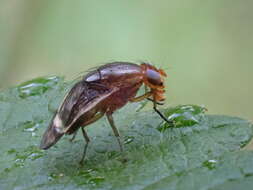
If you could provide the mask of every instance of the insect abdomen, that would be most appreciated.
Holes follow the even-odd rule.
[[[52,121],[50,125],[47,129],[43,136],[42,140],[41,141],[40,148],[43,149],[47,149],[54,145],[64,134],[63,129],[63,124],[61,119],[58,114],[56,114]]]

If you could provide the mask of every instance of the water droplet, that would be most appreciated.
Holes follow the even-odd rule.
[[[33,137],[34,136],[36,135],[35,131],[37,131],[40,126],[40,125],[43,121],[42,120],[38,122],[37,123],[33,121],[27,121],[20,124],[20,125],[23,129],[24,132],[31,132]]]
[[[64,177],[64,174],[62,173],[57,174],[55,173],[51,173],[48,178],[49,181],[55,180],[60,178]]]
[[[28,158],[32,160],[35,160],[43,156],[43,154],[39,153],[32,153],[31,156],[30,154]]]
[[[106,179],[105,178],[105,177],[98,175],[98,172],[96,170],[92,169],[87,169],[89,170],[80,171],[78,172],[78,176],[81,177],[80,182],[78,179],[78,184],[81,185],[88,184],[93,185],[97,185]]]
[[[214,169],[218,161],[216,160],[208,160],[206,161],[205,161],[201,164],[205,167],[206,167],[211,170]]]
[[[91,175],[91,173],[95,170],[91,169],[86,169],[88,170],[81,170],[78,172],[78,176],[87,177]]]
[[[22,167],[20,168],[24,167],[24,160],[22,159],[16,159],[15,162],[14,166],[17,167]]]
[[[187,127],[192,126],[199,123],[200,121],[204,116],[205,111],[207,111],[207,109],[206,108],[202,106],[192,105],[181,105],[173,108],[169,109],[165,111],[165,115],[168,119],[169,121],[173,121],[174,125],[173,127],[176,127],[178,128],[183,127]],[[167,123],[164,120],[158,127],[157,129],[160,131],[163,131],[167,129],[167,128],[171,128],[172,126]]]
[[[109,151],[111,152],[107,152],[107,155],[108,159],[113,159],[119,156],[120,156],[120,152],[116,151]]]
[[[52,77],[42,77],[34,79],[30,81],[25,82],[18,86],[17,88],[19,93],[19,97],[22,98],[27,98],[27,97],[40,95],[44,93],[49,89],[53,88],[59,81],[62,78],[54,76]]]
[[[105,178],[101,176],[97,176],[97,177],[90,178],[87,183],[89,184],[96,185],[97,185],[105,180]]]
[[[129,144],[133,142],[134,141],[134,137],[132,136],[126,136],[124,140],[124,144]]]
[[[15,154],[15,166],[18,167],[23,167],[27,159],[28,160],[33,161],[44,156],[44,151],[40,150],[37,146],[30,146],[28,147],[24,150],[20,151],[16,151]]]

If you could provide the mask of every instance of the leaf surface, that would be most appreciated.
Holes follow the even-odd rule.
[[[83,167],[79,163],[84,146],[84,140],[80,133],[73,142],[69,142],[70,136],[64,136],[57,144],[47,151],[43,151],[38,148],[42,135],[63,98],[71,85],[64,82],[62,78],[56,77],[47,77],[32,80],[12,89],[6,90],[0,93],[0,142],[1,146],[0,155],[0,189],[10,190],[15,188],[20,190],[65,189],[157,189],[235,189],[248,189],[245,187],[252,187],[253,163],[253,153],[249,151],[239,151],[251,140],[253,133],[253,126],[248,121],[234,117],[215,115],[206,115],[201,107],[190,105],[179,106],[163,110],[167,117],[176,121],[174,127],[168,127],[155,112],[151,111],[144,112],[139,109],[143,106],[137,103],[129,104],[114,114],[115,122],[121,133],[125,151],[121,154],[116,140],[108,123],[104,118],[86,128],[91,140],[88,150],[87,159]],[[122,157],[127,158],[128,162],[122,163]]]

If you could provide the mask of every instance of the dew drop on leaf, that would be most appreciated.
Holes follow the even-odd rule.
[[[168,120],[173,122],[175,128],[186,127],[192,126],[199,123],[204,116],[205,111],[207,111],[207,109],[206,108],[202,106],[192,105],[180,105],[173,108],[166,110],[166,112],[164,113]],[[162,132],[168,128],[169,128],[173,127],[167,123],[164,120],[158,127],[157,129]]]
[[[31,80],[23,83],[17,87],[20,99],[21,98],[27,98],[27,97],[40,95],[44,93],[49,89],[53,88],[58,82],[60,78],[55,76],[51,76],[53,77],[42,77]]]

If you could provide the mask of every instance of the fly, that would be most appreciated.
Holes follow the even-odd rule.
[[[68,93],[52,119],[50,124],[44,134],[40,146],[41,149],[47,149],[54,145],[64,134],[69,135],[73,134],[73,139],[80,127],[81,128],[83,136],[86,142],[81,160],[81,164],[85,157],[90,140],[85,130],[86,126],[96,121],[105,115],[117,139],[121,152],[123,148],[119,133],[112,116],[115,111],[129,102],[138,102],[147,99],[153,102],[153,109],[158,113],[161,118],[170,124],[173,124],[157,109],[157,105],[162,105],[165,99],[164,94],[165,90],[164,81],[166,74],[162,69],[159,69],[147,63],[137,64],[125,62],[113,62],[99,67],[95,70],[90,72],[84,76],[82,80],[76,83]],[[137,92],[143,84],[145,87],[145,92],[143,95],[136,97]]]

